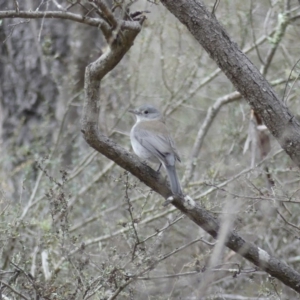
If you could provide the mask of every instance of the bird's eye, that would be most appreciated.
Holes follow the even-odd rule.
[[[146,114],[148,114],[148,111],[146,110],[143,112]]]

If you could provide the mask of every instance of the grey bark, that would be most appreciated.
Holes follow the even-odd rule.
[[[201,39],[211,51],[215,50],[219,55],[223,55],[222,47],[229,48],[229,53],[226,53],[227,60],[223,57],[223,60],[217,56],[213,56],[218,62],[222,60],[222,66],[228,68],[225,73],[234,81],[242,95],[250,97],[249,103],[255,107],[273,130],[274,136],[280,138],[283,147],[298,165],[300,160],[296,153],[299,146],[298,134],[294,137],[292,133],[296,130],[298,124],[294,122],[288,110],[279,100],[268,83],[259,73],[253,65],[231,41],[219,23],[211,16],[200,2],[192,1],[187,2],[183,0],[179,5],[173,1],[162,1],[175,10],[171,13],[184,14],[190,24],[197,24],[198,19],[203,20],[193,29],[198,33],[197,26],[202,26],[202,30],[206,29],[214,38],[204,33]],[[166,199],[170,201],[171,192],[162,179],[155,171],[141,163],[138,159],[118,145],[98,130],[98,124],[100,89],[100,82],[104,76],[114,68],[130,48],[138,31],[131,30],[126,35],[122,45],[115,45],[98,59],[86,68],[85,87],[86,94],[82,119],[82,131],[86,140],[89,145],[131,173]],[[246,241],[233,231],[228,234],[226,246],[234,251],[296,291],[300,293],[300,274],[284,263],[253,244]],[[210,212],[201,207],[189,197],[174,198],[172,204],[185,214],[194,222],[216,239],[218,236],[220,225]],[[279,122],[279,128],[275,128],[276,122]],[[244,71],[246,79],[242,80]],[[259,96],[260,103],[255,99]],[[293,140],[292,145],[287,139]],[[234,68],[231,72],[229,67]],[[274,108],[270,106],[274,103]],[[229,64],[225,64],[226,60]]]
[[[198,1],[162,1],[165,6],[185,24],[223,70],[239,91],[261,117],[281,144],[297,165],[300,165],[299,152],[300,148],[298,126],[289,111],[277,97],[268,83],[248,59],[229,38],[225,31],[214,17],[210,15],[202,3]],[[106,74],[112,70],[121,60],[133,44],[135,38],[141,29],[141,22],[131,21],[125,24],[129,30],[123,31],[121,43],[113,43],[110,48],[98,59],[86,68],[85,79],[85,100],[82,121],[82,131],[88,144],[126,170],[130,172],[166,199],[171,196],[171,192],[162,179],[154,170],[140,162],[136,157],[129,153],[98,130],[98,125],[100,90],[100,82]],[[253,244],[247,242],[235,232],[229,232],[225,245],[281,281],[296,291],[300,293],[300,274],[281,261],[269,255],[264,251]],[[217,238],[220,225],[218,221],[207,211],[194,202],[190,197],[173,199],[172,204],[184,213],[194,222],[215,238]],[[83,21],[79,17],[78,22]]]
[[[162,0],[161,3],[186,26],[194,37],[208,53],[240,93],[254,110],[261,118],[270,131],[297,166],[300,166],[300,125],[293,115],[285,105],[283,101],[278,97],[269,83],[249,59],[238,47],[236,43],[232,41],[225,30],[218,21],[215,16],[210,13],[202,1],[196,0],[187,1],[183,0],[176,1],[168,0]]]

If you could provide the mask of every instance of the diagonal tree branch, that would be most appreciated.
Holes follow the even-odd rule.
[[[253,109],[261,118],[270,131],[297,166],[300,166],[300,125],[293,115],[285,105],[278,97],[269,83],[248,58],[229,37],[225,30],[218,21],[207,9],[202,1],[198,0],[185,1],[185,0],[174,1],[170,0],[161,0],[161,3],[184,24],[195,38],[207,52]]]
[[[115,143],[110,139],[101,133],[97,131],[97,125],[96,120],[92,120],[97,114],[98,108],[92,114],[86,108],[83,117],[83,129],[84,137],[91,146],[104,155],[115,162],[120,166],[130,172],[166,199],[170,196],[171,192],[154,170],[140,162],[137,158]],[[235,232],[230,232],[225,245],[228,247],[281,281],[288,286],[300,293],[300,274],[284,263],[274,257],[270,256],[267,252],[263,250],[251,243],[247,242]],[[171,203],[178,209],[185,214],[194,222],[215,238],[218,238],[219,223],[209,212],[194,202],[189,196],[184,198],[176,199]],[[85,106],[92,106],[91,99],[87,94],[85,101]],[[90,87],[91,79],[87,77],[87,91]],[[94,94],[95,98],[99,98],[99,94]],[[96,109],[97,105],[92,107]],[[86,114],[89,113],[90,117]]]
[[[77,22],[91,26],[99,28],[103,33],[107,41],[110,39],[112,33],[112,29],[108,23],[102,19],[98,18],[93,18],[80,15],[69,12],[61,11],[47,11],[43,12],[37,11],[18,11],[20,12],[12,11],[0,11],[0,19],[6,19],[4,18],[13,19],[21,18],[24,19],[44,19],[42,18],[56,19],[54,18],[69,20]],[[129,30],[138,31],[140,30],[140,22],[136,21],[116,20],[119,24],[120,29],[125,30],[125,29]],[[136,19],[144,20],[143,15]]]
[[[92,18],[69,12],[61,11],[18,11],[20,12],[12,11],[0,11],[0,19],[11,18],[15,19],[18,18],[35,19],[44,18],[48,18],[52,19],[54,18],[71,20],[77,22],[86,24],[94,27],[105,28],[105,30],[109,30],[109,26],[108,25],[104,20],[97,18]]]
[[[115,162],[120,166],[134,175],[147,185],[166,199],[170,200],[171,192],[160,176],[153,170],[139,161],[136,157],[128,152],[106,136],[98,131],[98,121],[100,102],[100,82],[103,77],[114,68],[130,48],[139,31],[126,31],[124,34],[124,39],[122,44],[114,43],[99,59],[92,63],[86,68],[85,89],[86,94],[82,119],[82,131],[88,144],[99,152]],[[271,256],[266,252],[253,244],[246,241],[235,232],[229,232],[226,242],[226,246],[238,253],[250,261],[295,290],[300,292],[300,274],[281,261]],[[220,226],[218,222],[211,213],[201,207],[188,196],[174,199],[172,204],[189,217],[194,222],[215,238],[217,238]]]
[[[190,1],[180,0],[176,1],[166,0],[160,1],[185,24],[208,52],[233,83],[241,94],[262,118],[273,134],[280,142],[282,146],[295,162],[300,166],[300,146],[298,125],[286,107],[279,100],[266,80],[262,77],[254,66],[229,38],[224,30],[213,16],[212,17],[201,2],[194,0]],[[92,147],[138,178],[166,199],[170,199],[171,191],[159,175],[149,167],[140,162],[137,158],[118,145],[98,130],[100,83],[104,76],[116,66],[132,46],[135,39],[140,31],[144,19],[143,17],[138,21],[127,21],[126,28],[122,33],[122,40],[111,44],[109,49],[99,58],[86,68],[85,87],[86,94],[82,119],[82,131],[87,142]],[[246,241],[236,233],[231,230],[225,243],[228,247],[281,281],[288,286],[300,293],[300,274],[281,261],[271,256],[266,252],[253,244]],[[201,207],[188,196],[174,199],[172,204],[186,215],[194,222],[216,239],[220,228],[219,223],[211,213]],[[107,23],[99,19],[88,18],[66,12],[21,12],[9,11],[0,13],[0,18],[57,18],[68,19],[104,29],[109,29]]]

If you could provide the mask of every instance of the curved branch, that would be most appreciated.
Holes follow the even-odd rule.
[[[86,68],[85,87],[85,99],[82,120],[82,131],[86,140],[89,145],[123,168],[131,173],[155,191],[166,199],[170,201],[171,192],[161,177],[153,170],[139,161],[136,156],[129,153],[123,148],[110,139],[102,133],[98,131],[98,125],[100,90],[100,81],[109,71],[113,69],[131,47],[135,38],[139,31],[128,31],[124,33],[122,44],[114,43],[110,49],[105,52],[102,56]],[[235,232],[231,231],[228,235],[226,242],[226,246],[261,268],[287,285],[299,292],[300,292],[300,274],[284,263],[273,257],[263,250],[251,243],[247,242]],[[194,222],[215,238],[217,238],[220,226],[219,222],[214,217],[211,213],[201,207],[188,196],[178,198],[171,198],[173,205],[186,215]]]
[[[20,12],[12,11],[0,11],[0,19],[6,19],[4,18],[14,19],[18,18],[27,19],[39,19],[43,18],[56,19],[54,18],[69,20],[77,22],[91,26],[99,28],[103,33],[107,41],[111,37],[112,29],[109,24],[105,21],[99,18],[95,18],[87,17],[69,12],[61,11],[43,11],[45,12],[37,11],[18,11]],[[125,30],[125,29],[133,31],[138,31],[142,28],[138,21],[134,21],[118,20],[120,28]],[[142,20],[143,22],[143,16],[141,16]]]
[[[134,175],[160,195],[166,199],[171,196],[171,191],[161,179],[154,170],[139,161],[136,156],[129,153],[110,139],[101,133],[97,131],[97,125],[87,121],[83,127],[84,137],[91,146],[104,155],[115,162],[120,166]],[[232,231],[228,234],[226,246],[281,281],[288,286],[300,293],[300,274],[283,262],[274,257],[270,256],[267,252],[258,247],[253,244],[246,241],[236,233]],[[195,223],[201,227],[213,237],[217,239],[220,226],[218,222],[209,211],[201,207],[189,197],[187,196],[183,198],[177,198],[173,200],[172,204],[191,219]],[[85,105],[91,104],[91,98],[86,97],[86,101]],[[83,117],[86,118],[85,114]]]
[[[54,18],[71,20],[77,22],[100,28],[102,29],[102,25],[106,30],[110,30],[108,25],[105,21],[98,18],[95,18],[87,17],[69,12],[61,11],[19,11],[18,13],[15,11],[0,11],[0,19],[9,18],[13,18],[13,19],[17,18],[30,19],[49,18],[54,19]]]
[[[266,75],[269,68],[277,50],[279,45],[283,38],[287,27],[290,21],[288,17],[288,13],[278,14],[278,22],[276,30],[274,35],[271,39],[271,46],[267,53],[265,63],[262,67],[261,69],[261,73],[265,76]]]
[[[194,170],[196,166],[195,162],[198,156],[203,143],[205,137],[209,129],[212,124],[214,119],[222,107],[227,104],[237,100],[241,99],[241,95],[237,92],[234,92],[218,99],[217,99],[215,103],[208,109],[207,114],[204,121],[202,125],[199,129],[197,135],[193,148],[191,152],[191,157],[189,160],[185,173],[183,181],[183,186],[187,185],[187,183],[191,180]]]
[[[223,106],[232,102],[242,99],[241,93],[234,92],[217,99],[215,103],[211,106],[210,106],[208,110],[205,118],[201,126],[198,131],[191,153],[191,157],[189,159],[187,163],[185,172],[182,185],[185,186],[189,183],[192,178],[194,171],[196,167],[196,161],[201,149],[205,138],[207,134],[209,129],[218,113]],[[278,80],[271,83],[273,87],[274,86],[284,83],[289,82],[285,80]]]

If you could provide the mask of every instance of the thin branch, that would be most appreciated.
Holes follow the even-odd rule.
[[[153,269],[155,266],[164,260],[177,253],[198,242],[202,240],[202,238],[198,238],[185,245],[182,246],[160,257],[154,261],[148,266],[144,269],[133,275],[128,275],[127,273],[127,276],[129,279],[125,284],[121,285],[109,299],[110,300],[116,299],[116,298],[124,288],[130,284],[131,283],[137,280],[138,277]]]
[[[284,93],[283,95],[284,103],[287,104],[289,96],[294,86],[294,85],[298,79],[300,75],[299,72],[296,78],[295,78],[293,83],[292,84],[292,85],[289,90],[285,99],[284,100],[285,93],[288,85],[288,81],[285,87]],[[292,68],[289,75],[289,79],[290,77],[291,79],[292,73],[295,67],[297,67],[298,64],[300,60],[299,58],[296,63]]]
[[[171,222],[166,225],[163,228],[156,230],[157,231],[153,234],[152,234],[144,239],[145,240],[140,241],[140,244],[144,243],[155,236],[156,236],[162,232],[166,230],[170,227],[174,225],[176,223],[184,218],[184,215],[182,215],[180,216]]]
[[[189,271],[191,272],[186,272],[182,273],[172,274],[157,276],[138,277],[137,280],[143,280],[147,281],[151,280],[164,279],[174,278],[183,277],[202,274],[202,272],[198,271]],[[226,269],[212,268],[211,271],[214,272],[227,272],[233,274],[238,274],[236,273],[243,274],[256,273],[257,271],[256,269],[246,270],[235,269],[229,268],[231,269]]]
[[[277,213],[279,214],[283,221],[292,227],[298,230],[300,230],[300,227],[286,220],[284,216],[280,213],[279,209],[276,209]]]
[[[13,0],[16,12],[17,13],[19,13],[19,4],[17,0]]]
[[[49,11],[45,12],[35,11],[34,12],[30,11],[19,11],[18,13],[15,11],[0,11],[0,19],[10,18],[15,19],[15,18],[36,19],[40,19],[45,18],[54,19],[56,18],[69,20],[77,22],[91,26],[99,28],[103,33],[107,40],[111,35],[111,29],[109,25],[103,20],[98,18],[92,18],[69,12],[61,11]],[[139,21],[126,21],[120,20],[120,28],[135,31],[140,30],[141,26]]]
[[[111,239],[111,238],[125,233],[131,230],[131,227],[127,227],[118,230],[112,233],[107,234],[94,238],[87,240],[84,243],[86,248],[87,247],[93,245],[106,240]],[[140,222],[139,225],[147,224],[163,217],[169,214],[174,211],[175,211],[175,207],[171,207],[169,210],[165,210],[165,211],[149,217]],[[53,269],[54,269],[52,276],[60,271],[61,266],[68,258],[69,257],[77,253],[81,250],[81,246],[78,246],[67,254],[69,256],[67,257],[62,257],[57,263]]]
[[[135,237],[136,241],[132,252],[132,261],[133,261],[135,257],[135,253],[138,245],[139,245],[140,241],[135,224],[136,222],[135,218],[133,216],[133,210],[131,201],[128,194],[129,184],[129,174],[130,173],[126,172],[126,181],[125,186],[126,184],[125,191],[125,197],[128,207],[129,215],[130,213],[131,226],[134,232]]]
[[[178,107],[186,102],[190,99],[204,86],[209,83],[218,76],[221,72],[222,71],[218,68],[200,82],[196,87],[192,89],[188,89],[188,90],[185,94],[177,103],[173,105],[166,115],[169,115],[173,113]],[[273,35],[275,31],[275,30],[271,31],[269,35],[264,35],[262,36],[258,39],[251,45],[242,51],[246,54],[250,52],[258,46],[264,43],[264,42],[268,41],[269,37]]]
[[[262,67],[260,71],[264,76],[266,75],[278,47],[284,36],[284,34],[289,23],[289,19],[287,14],[285,13],[280,13],[278,16],[278,22],[277,27],[275,33],[272,38],[270,38],[271,43],[271,47],[268,52],[265,62]]]
[[[0,283],[11,290],[11,291],[23,299],[27,300],[31,300],[28,298],[24,295],[12,287],[12,286],[1,280],[0,279]]]
[[[118,22],[115,18],[115,17],[112,13],[112,12],[103,0],[88,0],[89,3],[100,10],[103,16],[105,16],[106,21],[107,21],[114,31],[118,26]]]
[[[108,31],[109,27],[107,23],[103,20],[96,18],[85,17],[78,14],[70,13],[72,12],[54,11],[19,11],[19,14],[14,11],[0,11],[0,18],[4,19],[5,18],[10,18],[14,19],[18,18],[27,19],[37,19],[48,18],[52,19],[56,18],[61,19],[65,19],[81,23],[100,28],[102,29],[103,28]]]
[[[65,10],[63,6],[60,5],[56,0],[52,0],[52,3],[60,10]]]
[[[208,110],[205,118],[201,126],[198,131],[197,136],[194,143],[191,156],[187,164],[183,180],[182,179],[183,185],[185,187],[192,178],[193,174],[196,167],[196,161],[202,147],[204,139],[206,136],[210,127],[221,108],[225,105],[241,99],[242,97],[240,93],[236,91],[230,94],[224,96],[216,100],[216,101]],[[282,80],[277,80],[271,83],[273,87],[286,82],[288,82],[284,79],[280,79]],[[293,78],[289,78],[289,82]]]
[[[136,274],[132,275],[128,275],[129,278],[136,278],[142,274],[147,272],[151,270],[158,264],[164,260],[185,249],[196,243],[201,242],[199,241],[204,241],[202,237],[200,238],[198,238],[182,246],[177,248],[170,252],[164,255],[160,256],[148,266],[141,272],[141,271]],[[211,246],[215,245],[207,242],[204,242]]]
[[[216,239],[220,229],[220,223],[211,213],[200,206],[190,196],[180,196],[174,197],[162,177],[149,167],[142,163],[135,157],[98,130],[98,125],[100,90],[100,82],[106,74],[112,70],[119,62],[130,48],[138,32],[125,31],[123,45],[113,45],[98,59],[87,67],[85,77],[85,89],[86,93],[82,121],[82,130],[85,139],[89,145],[123,168],[130,172],[188,216],[190,219]],[[279,101],[269,85],[253,65],[230,39],[215,18],[212,18],[202,3],[194,8],[193,12],[187,11],[195,3],[182,0],[173,1],[169,0],[160,0],[175,14],[181,12],[180,20],[184,22],[183,16],[187,18],[188,27],[198,40],[203,42],[205,48],[218,63],[221,68],[225,69],[224,64],[232,63],[234,74],[230,74],[230,70],[226,69],[227,74],[247,99],[264,117],[267,112],[269,117],[265,124],[271,126],[274,121],[282,122],[287,121],[290,114],[282,104],[276,111],[262,110],[271,100],[278,102]],[[246,241],[234,231],[229,231],[225,245],[251,262],[264,270],[298,292],[300,292],[300,274],[280,260],[271,256],[265,251],[251,243]],[[280,141],[283,147],[300,166],[300,158],[298,150],[300,146],[296,139],[300,132],[296,133],[297,125],[292,122],[288,137],[293,146],[289,148]],[[213,36],[214,43],[206,43],[198,37],[199,32],[205,29],[214,32],[209,36]],[[258,77],[254,90],[253,85],[247,85],[244,89],[240,88],[244,75],[248,78],[248,82],[253,81],[252,73]],[[114,299],[130,283],[130,279],[109,298]],[[226,54],[225,63],[219,52],[224,50],[228,51],[229,47],[232,52]],[[278,132],[273,129],[272,133],[278,138],[279,134],[283,132],[284,127],[278,127],[282,131]],[[191,22],[191,14],[197,11],[198,17]],[[203,32],[200,38],[204,38],[208,32]],[[283,117],[278,117],[281,112]],[[294,149],[295,153],[290,151]],[[228,61],[229,57],[232,61]],[[259,106],[257,102],[259,98]]]
[[[209,108],[205,119],[197,134],[193,148],[191,152],[192,152],[191,157],[186,168],[186,170],[183,181],[183,186],[187,185],[187,184],[191,179],[194,170],[196,166],[196,159],[198,156],[203,143],[205,137],[215,117],[218,113],[222,106],[242,98],[239,92],[234,92],[230,94],[220,98]]]
[[[250,8],[249,17],[251,28],[252,36],[254,43],[255,44],[256,44],[256,40],[255,31],[253,25],[253,6],[252,8],[253,3],[254,2],[250,1]],[[257,46],[255,46],[255,51],[256,49],[257,56],[262,64],[262,65],[266,65],[265,64],[260,54],[259,50]]]
[[[243,170],[237,174],[234,175],[230,178],[204,192],[203,192],[195,197],[195,200],[201,199],[201,198],[205,197],[214,191],[226,185],[244,175],[254,170],[258,167],[260,166],[267,161],[274,158],[275,157],[281,153],[283,153],[283,149],[281,149],[272,155],[270,155],[261,160],[255,167],[250,167],[246,169]]]

